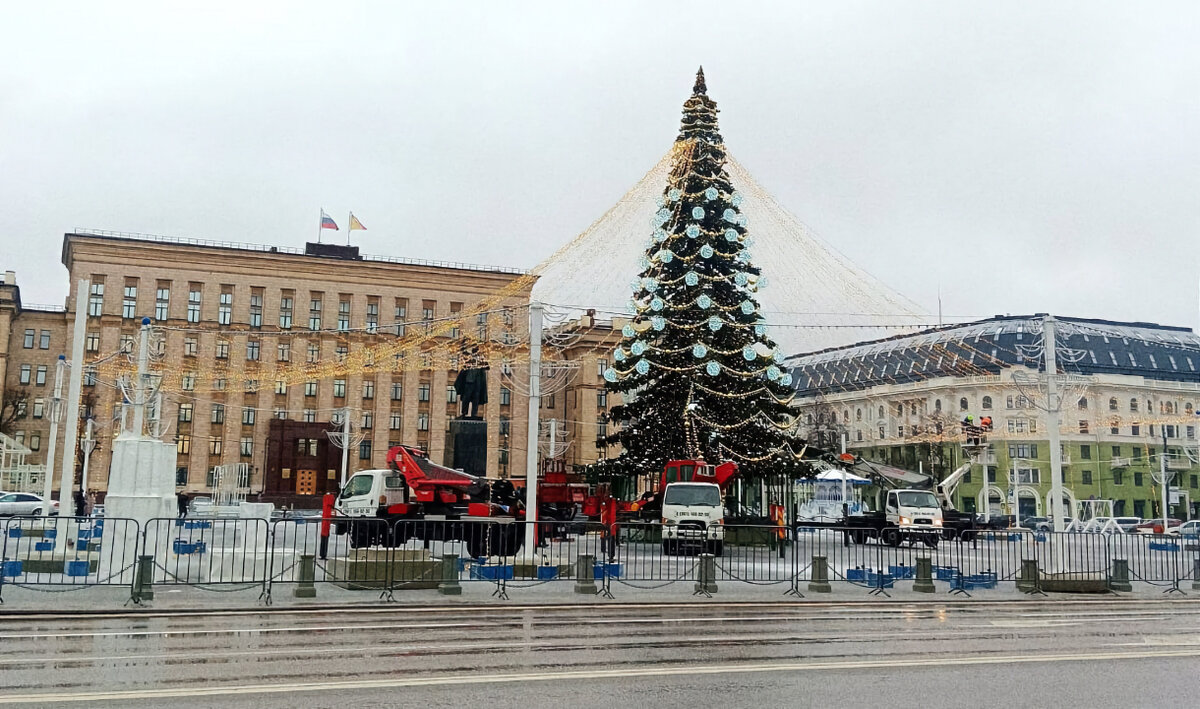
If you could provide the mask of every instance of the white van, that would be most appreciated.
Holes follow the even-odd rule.
[[[714,483],[681,482],[669,484],[664,491],[661,514],[662,518],[662,550],[664,555],[672,555],[687,547],[703,550],[718,556],[722,555],[725,536],[724,521],[724,511],[720,486]]]

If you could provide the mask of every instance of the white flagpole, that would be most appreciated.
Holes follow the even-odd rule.
[[[318,237],[317,244],[321,243],[322,232],[323,228],[324,213],[322,208],[320,211],[318,223]]]
[[[347,222],[347,246],[351,245],[350,244],[350,237],[352,230],[352,225],[353,215],[350,211]]]

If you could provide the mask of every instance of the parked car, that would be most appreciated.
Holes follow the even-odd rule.
[[[1023,518],[1020,523],[1020,527],[1032,530],[1042,530],[1044,527],[1049,525],[1049,519],[1046,517],[1037,517],[1036,516]]]
[[[0,515],[7,516],[25,515],[40,516],[46,511],[46,505],[41,496],[30,493],[8,493],[0,497]],[[59,509],[59,502],[51,499],[48,514],[57,516]]]
[[[1119,527],[1126,533],[1132,533],[1138,525],[1142,523],[1141,519],[1137,517],[1127,516],[1122,516],[1120,517],[1115,517],[1114,520]]]
[[[1166,534],[1178,535],[1189,538],[1196,538],[1200,537],[1200,520],[1191,520],[1178,526],[1169,528]]]
[[[1139,534],[1161,534],[1164,532],[1162,519],[1150,519],[1135,526],[1135,532]],[[1182,520],[1176,519],[1167,519],[1168,529],[1172,528],[1176,528],[1182,525]]]

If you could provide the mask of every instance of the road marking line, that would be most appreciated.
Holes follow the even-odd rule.
[[[704,667],[657,667],[481,675],[393,678],[368,680],[212,687],[163,688],[65,693],[48,693],[0,696],[0,704],[10,704],[47,701],[54,703],[226,696],[236,694],[277,694],[322,691],[332,692],[354,690],[524,682],[602,679],[627,679],[631,677],[654,677],[672,675],[708,675],[872,669],[930,666],[929,658],[819,663],[798,663],[723,665]],[[1051,655],[1020,655],[943,659],[936,666],[968,666],[1162,658],[1200,657],[1200,648],[1189,650],[1172,650]]]

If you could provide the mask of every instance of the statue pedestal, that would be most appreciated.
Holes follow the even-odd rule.
[[[446,460],[450,467],[478,476],[485,476],[487,463],[487,424],[481,417],[459,417],[451,420],[446,442]]]

